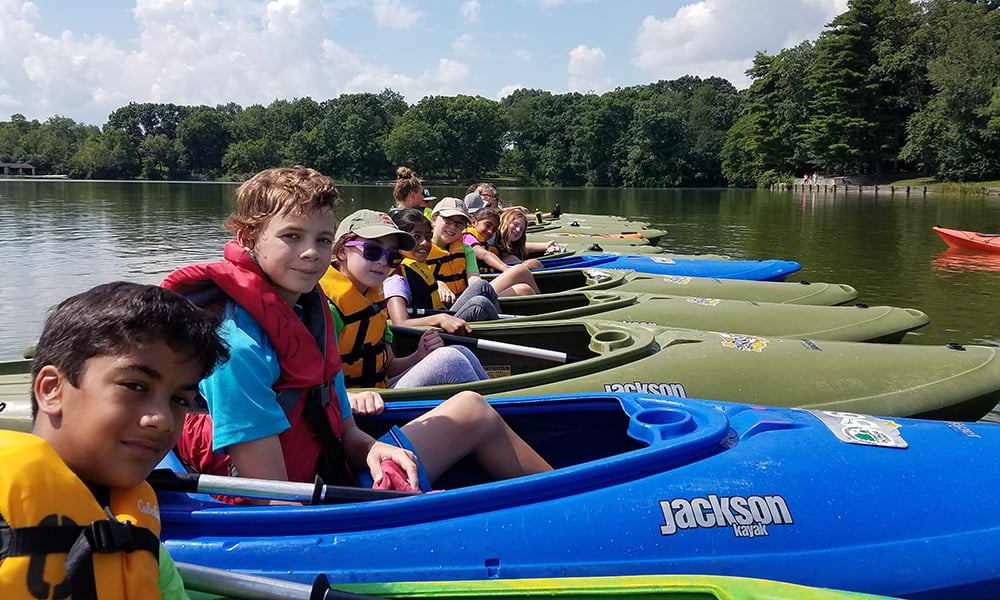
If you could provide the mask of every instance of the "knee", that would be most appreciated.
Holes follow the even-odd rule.
[[[469,390],[457,393],[446,401],[453,415],[460,415],[463,422],[467,427],[474,427],[483,432],[491,430],[497,426],[501,420],[499,415],[481,394]]]

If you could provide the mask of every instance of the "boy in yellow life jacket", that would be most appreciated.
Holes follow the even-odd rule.
[[[32,434],[0,431],[0,538],[7,541],[0,550],[0,597],[7,599],[65,598],[74,600],[109,599],[187,598],[179,574],[159,542],[160,520],[156,495],[144,479],[177,442],[188,406],[196,399],[198,382],[228,355],[216,331],[217,319],[174,292],[154,286],[117,282],[101,285],[61,302],[47,319],[32,365]]]

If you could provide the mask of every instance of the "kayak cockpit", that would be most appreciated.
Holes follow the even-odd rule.
[[[373,523],[398,525],[430,522],[463,515],[502,509],[600,489],[674,469],[720,452],[735,443],[727,416],[714,406],[687,399],[606,394],[577,397],[498,398],[490,401],[515,431],[533,446],[556,469],[551,472],[502,481],[493,481],[471,460],[460,461],[434,484],[441,492],[393,499],[318,506],[230,506],[203,495],[160,494],[164,527],[172,538],[191,536],[206,519],[223,528],[254,527],[261,536],[283,534],[282,519],[294,519],[298,530],[315,520],[317,533],[371,528]],[[377,437],[394,425],[401,425],[432,408],[436,401],[390,403],[382,415],[357,420],[360,427]]]

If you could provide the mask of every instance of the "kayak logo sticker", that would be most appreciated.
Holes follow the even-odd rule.
[[[768,343],[767,339],[754,336],[726,333],[717,333],[722,339],[722,347],[733,348],[743,351],[762,352]]]
[[[664,282],[669,283],[684,285],[690,284],[692,280],[691,277],[683,276],[664,276]]]
[[[710,494],[704,497],[698,497],[690,499],[679,498],[659,501],[664,522],[660,527],[660,533],[664,536],[673,535],[682,530],[701,528],[730,528],[736,538],[751,538],[769,536],[769,526],[794,524],[794,520],[785,499],[781,495],[721,496]]]
[[[686,398],[687,396],[684,386],[680,383],[651,383],[635,381],[628,383],[608,383],[604,384],[604,392],[621,392],[653,394]]]
[[[868,415],[837,411],[807,410],[818,418],[840,441],[853,444],[893,448],[908,448],[908,443],[902,437],[899,431],[900,425],[890,420],[876,418]]]
[[[709,298],[692,297],[688,297],[687,302],[703,306],[715,306],[719,305],[720,301],[719,299]]]

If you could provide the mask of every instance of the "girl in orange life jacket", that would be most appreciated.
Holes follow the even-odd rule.
[[[202,297],[220,290],[224,301],[222,332],[230,347],[231,359],[200,383],[199,389],[208,402],[211,419],[194,421],[190,414],[178,447],[184,461],[204,472],[278,480],[311,481],[319,473],[330,483],[352,483],[352,473],[369,473],[376,484],[382,481],[384,460],[394,462],[404,471],[410,487],[423,489],[463,456],[473,454],[494,478],[513,477],[550,468],[502,420],[478,393],[462,392],[401,428],[397,440],[406,448],[375,440],[355,425],[352,402],[346,391],[329,303],[317,284],[331,263],[337,223],[332,210],[340,198],[333,181],[312,169],[292,167],[263,170],[241,185],[237,193],[237,209],[226,223],[237,239],[225,247],[225,261],[180,269],[163,283]]]
[[[460,346],[445,346],[436,330],[430,329],[423,333],[417,351],[407,356],[395,356],[391,345],[392,338],[382,292],[382,284],[391,271],[399,267],[404,257],[397,249],[414,250],[413,236],[399,230],[387,214],[368,210],[360,210],[346,217],[338,229],[333,260],[334,264],[320,282],[332,305],[347,387],[416,387],[484,380],[488,377],[475,355],[467,348]]]
[[[468,321],[497,320],[496,293],[486,280],[479,280],[460,294],[450,309],[450,314],[443,312],[422,316],[412,316],[408,314],[407,308],[438,310],[443,308],[432,270],[426,261],[433,244],[431,237],[431,224],[418,209],[402,209],[391,216],[398,228],[414,237],[415,245],[412,251],[401,251],[404,257],[401,267],[387,278],[383,285],[383,293],[386,299],[386,308],[393,323],[409,327],[426,326],[439,327],[452,334],[468,334],[471,330]]]
[[[64,301],[49,315],[38,343],[32,367],[31,403],[33,420],[32,434],[0,431],[0,537],[6,541],[18,536],[18,545],[0,544],[0,589],[5,599],[36,598],[187,598],[173,564],[159,543],[160,520],[155,492],[144,480],[177,441],[187,408],[195,399],[198,381],[226,357],[226,349],[216,332],[217,318],[174,293],[155,286],[116,282],[98,286]],[[102,533],[106,547],[96,548],[94,534],[83,535],[84,529]]]
[[[447,197],[437,203],[432,213],[432,239],[434,246],[426,262],[433,267],[435,277],[439,282],[438,290],[442,301],[446,306],[452,304],[457,296],[471,284],[480,279],[474,252],[460,240],[464,230],[471,222],[464,200]],[[538,288],[529,270],[525,267],[519,265],[509,269],[489,282],[499,296],[518,295],[517,285],[525,286],[534,293],[538,293]]]

